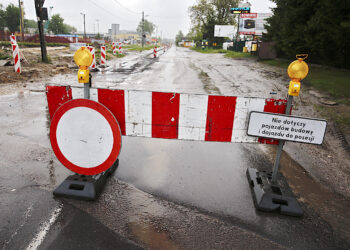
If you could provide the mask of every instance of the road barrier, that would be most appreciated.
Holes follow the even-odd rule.
[[[118,48],[118,53],[121,54],[122,54],[122,44],[120,41]]]
[[[155,59],[157,56],[157,46],[155,46],[154,48],[153,55]]]
[[[16,36],[12,34],[11,36],[10,34],[10,38],[11,44],[16,44],[17,43],[16,38]]]
[[[121,129],[122,135],[172,139],[205,141],[265,143],[270,144],[278,144],[277,140],[257,138],[247,135],[247,129],[250,111],[284,113],[286,109],[286,100],[280,100],[249,97],[222,96],[193,94],[153,92],[145,91],[123,90],[99,89],[92,88],[90,94],[92,100],[99,102],[108,108],[116,118]],[[51,119],[59,106],[69,100],[83,98],[83,88],[72,88],[69,86],[52,86],[48,85],[46,88],[49,111]]]
[[[20,54],[19,47],[16,41],[16,36],[12,34],[11,36],[10,34],[11,45],[13,54],[14,64],[15,72],[20,73],[21,73],[21,69]]]
[[[90,69],[95,69],[96,67],[96,63],[95,52],[95,48],[91,46],[88,46],[88,48],[92,55],[93,59],[93,61],[90,67],[92,68]]]
[[[101,46],[101,65],[105,65],[106,63],[106,46]]]
[[[116,55],[117,53],[116,46],[116,42],[112,42],[112,49],[113,55]]]

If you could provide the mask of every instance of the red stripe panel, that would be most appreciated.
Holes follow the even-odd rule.
[[[124,94],[124,90],[118,90],[102,89],[98,89],[98,101],[109,109],[113,114],[117,120],[119,124],[122,134],[122,135],[126,135],[125,122],[125,105]]]
[[[46,86],[46,91],[48,106],[50,117],[52,119],[57,109],[66,102],[72,99],[72,91],[70,86]]]
[[[176,93],[169,93],[153,92],[152,95],[152,137],[158,138],[173,139],[178,139],[178,130],[179,110],[180,94]]]
[[[275,100],[277,99],[267,99],[265,103],[264,110],[264,112],[274,113],[281,114],[285,114],[287,100],[281,99]],[[265,144],[279,144],[279,140],[260,138],[259,137],[258,142]]]
[[[220,141],[229,142],[231,141],[233,125],[236,105],[236,97],[214,96],[208,96],[208,106],[206,127],[205,138],[206,141]]]

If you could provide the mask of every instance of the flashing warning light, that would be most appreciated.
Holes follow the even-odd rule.
[[[81,83],[89,83],[89,73],[88,67],[92,64],[93,58],[92,54],[91,53],[87,47],[82,46],[76,51],[74,55],[74,59],[75,63],[79,66],[78,77],[78,82]]]
[[[306,62],[303,61],[309,56],[306,54],[298,54],[300,55],[296,55],[297,60],[293,61],[288,67],[287,72],[291,80],[289,86],[288,94],[292,96],[298,96],[300,91],[301,84],[300,81],[305,78],[308,74],[309,70],[309,68]]]

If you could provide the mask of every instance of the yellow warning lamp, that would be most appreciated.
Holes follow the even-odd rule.
[[[308,56],[308,54],[298,54],[300,55],[296,55],[297,60],[293,61],[288,67],[287,73],[291,80],[289,86],[288,94],[291,96],[298,96],[300,91],[300,85],[301,85],[300,81],[306,77],[309,71],[309,69],[308,65],[304,61]]]
[[[76,51],[74,55],[74,59],[75,63],[79,66],[78,77],[78,82],[81,83],[89,83],[89,72],[88,68],[92,63],[93,59],[92,55],[89,50],[86,47],[82,46]]]

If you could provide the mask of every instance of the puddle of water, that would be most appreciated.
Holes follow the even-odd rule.
[[[305,203],[311,207],[326,221],[332,226],[334,230],[339,232],[350,243],[350,203],[344,198],[317,182],[305,172],[305,170],[288,155],[284,153],[281,159],[281,166],[280,170],[287,180],[289,185],[295,194],[299,196],[299,201]]]
[[[173,250],[180,249],[173,241],[171,241],[167,233],[158,229],[157,229],[152,225],[146,223],[134,222],[130,222],[128,225],[129,229],[134,236],[140,241],[147,245],[150,249],[161,250],[165,249],[169,250]]]

